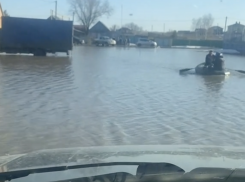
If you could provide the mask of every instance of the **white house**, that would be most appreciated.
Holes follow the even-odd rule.
[[[245,25],[241,24],[239,23],[241,22],[235,22],[237,23],[228,26],[228,29],[226,33],[225,32],[225,37],[223,38],[227,41],[245,41]]]
[[[245,28],[245,25],[240,24],[240,22],[235,22],[237,23],[228,26],[228,31],[226,32],[231,33],[243,33]]]

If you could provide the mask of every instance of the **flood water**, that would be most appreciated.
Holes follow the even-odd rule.
[[[245,142],[245,74],[232,74],[226,77],[216,76],[179,75],[178,69],[191,68],[203,61],[206,54],[203,50],[179,49],[145,49],[114,47],[75,47],[71,57],[42,57],[1,55],[0,62],[0,155],[24,153],[44,149],[75,147],[114,145],[166,144],[171,145],[185,144],[196,145],[244,146]],[[235,69],[245,70],[245,57],[225,54],[226,66]]]

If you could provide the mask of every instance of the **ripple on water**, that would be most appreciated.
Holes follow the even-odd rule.
[[[205,77],[193,75],[180,76],[177,70],[185,67],[197,65],[196,61],[205,54],[192,50],[164,49],[151,49],[141,50],[137,49],[109,48],[80,47],[75,49],[71,58],[61,57],[55,57],[41,58],[21,56],[2,56],[0,63],[0,136],[1,143],[0,154],[11,153],[20,153],[49,148],[79,147],[86,146],[115,145],[160,144],[222,145],[245,145],[245,128],[243,122],[245,118],[244,112],[245,108],[244,81],[245,77],[234,75],[227,77]],[[242,58],[233,56],[231,60],[242,68],[243,64]]]

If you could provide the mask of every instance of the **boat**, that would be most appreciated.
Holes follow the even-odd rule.
[[[223,70],[213,70],[215,69],[211,68],[212,69],[205,67],[205,63],[202,63],[198,65],[195,67],[195,70],[196,74],[203,75],[228,75],[231,73],[225,69]]]

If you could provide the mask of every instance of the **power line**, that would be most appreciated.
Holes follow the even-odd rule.
[[[46,3],[55,3],[55,17],[57,17],[57,4],[58,4],[57,0],[53,1],[54,0],[38,0],[43,2]]]
[[[38,0],[44,3],[49,3],[50,4],[55,2],[52,0]]]
[[[236,18],[234,17],[229,17],[229,19],[232,19],[238,21],[245,21],[245,19]]]
[[[136,21],[151,22],[192,22],[193,20],[194,19],[189,20],[191,19],[187,20],[188,19],[184,20],[183,19],[181,20],[182,19],[176,20],[178,19],[173,20],[167,19],[169,20],[154,20],[140,19],[134,19],[134,21],[138,22]],[[225,18],[214,18],[214,20],[222,20]],[[124,21],[132,21],[132,19],[124,19]],[[120,20],[117,18],[112,18],[115,20]]]

